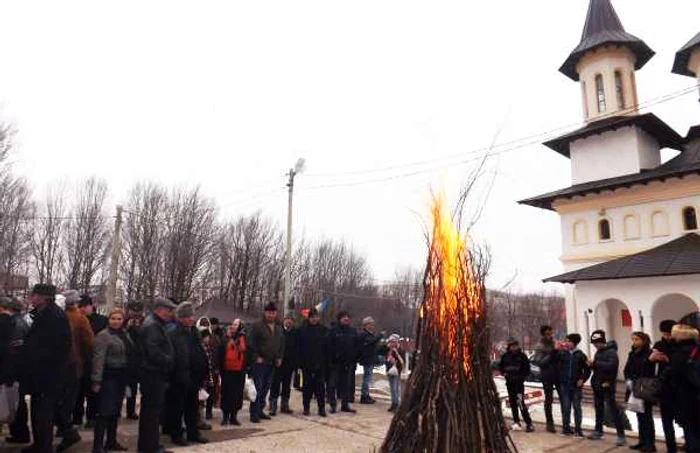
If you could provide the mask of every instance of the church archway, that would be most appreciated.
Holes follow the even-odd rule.
[[[667,319],[672,319],[678,321],[691,314],[700,310],[697,304],[693,299],[686,295],[678,293],[672,293],[663,296],[656,300],[652,308],[652,325],[651,331],[653,332],[655,341],[659,339],[661,335],[658,326],[661,321]]]
[[[631,348],[632,320],[632,315],[628,307],[623,301],[616,299],[608,299],[599,303],[594,312],[597,328],[605,331],[608,341],[612,340],[617,341],[619,357],[626,357],[627,353]],[[622,372],[623,366],[621,366],[619,376],[622,376]]]

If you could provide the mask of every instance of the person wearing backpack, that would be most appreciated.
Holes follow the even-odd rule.
[[[643,332],[634,332],[632,335],[632,349],[629,354],[624,370],[625,379],[628,383],[628,394],[631,393],[635,380],[642,378],[653,378],[655,374],[655,364],[649,360],[651,353],[651,341],[648,335]],[[645,452],[655,452],[655,430],[653,418],[653,404],[645,400],[644,405],[644,412],[636,413],[638,423],[639,439],[639,443],[628,448]]]
[[[557,367],[558,387],[560,391],[562,416],[562,436],[572,436],[578,439],[583,439],[582,424],[582,396],[584,383],[590,378],[591,372],[587,365],[588,357],[577,347],[581,340],[581,335],[573,333],[566,337],[563,349],[557,352]],[[572,408],[574,415],[574,429],[571,428],[571,416]]]
[[[671,359],[670,365],[665,371],[663,377],[664,382],[672,391],[673,405],[675,409],[675,416],[678,424],[683,428],[686,445],[686,453],[700,453],[700,346],[698,342],[700,335],[697,329],[690,326],[678,324],[672,328],[672,335],[675,345]]]

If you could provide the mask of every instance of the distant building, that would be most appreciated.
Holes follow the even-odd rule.
[[[653,113],[639,114],[635,73],[653,57],[654,53],[644,41],[626,32],[610,0],[591,0],[581,40],[559,70],[580,85],[585,127],[544,143],[551,149],[570,159],[572,186],[525,200],[520,203],[558,212],[561,220],[564,274],[549,278],[544,281],[567,283],[566,306],[568,330],[580,332],[587,343],[591,331],[602,327],[619,344],[622,354],[629,348],[631,331],[642,330],[658,340],[658,323],[665,318],[678,319],[700,308],[700,237],[698,228],[700,203],[700,125],[693,126],[684,138]],[[700,79],[700,37],[699,33],[676,54],[673,73]],[[668,147],[681,153],[662,165],[660,150]]]

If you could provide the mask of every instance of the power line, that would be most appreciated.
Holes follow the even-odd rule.
[[[585,122],[580,121],[575,123],[571,123],[561,126],[543,132],[496,144],[492,146],[479,148],[435,159],[431,159],[377,168],[360,170],[346,172],[309,174],[305,177],[335,177],[359,175],[377,173],[381,173],[393,170],[421,166],[463,157],[466,155],[485,152],[526,141],[527,146],[531,144],[533,139],[538,139],[534,142],[539,143],[542,137],[547,137],[556,132],[585,124]],[[674,92],[648,100],[632,107],[599,116],[597,120],[605,119],[634,112],[639,110],[666,102],[694,92],[700,85],[696,84]],[[524,146],[516,146],[508,149],[509,150],[521,149]],[[415,174],[412,172],[407,175]]]
[[[324,184],[308,187],[301,187],[300,190],[313,190],[329,188],[346,187],[376,183],[379,183],[416,176],[444,168],[448,166],[458,165],[459,166],[479,160],[485,159],[521,149],[536,144],[540,144],[542,137],[565,128],[561,127],[547,132],[530,136],[531,137],[537,137],[537,139],[525,142],[518,145],[491,152],[471,158],[455,162],[442,163],[431,167],[379,178],[368,179],[364,180]],[[643,106],[648,107],[668,102],[695,91],[699,85],[680,90],[671,94],[657,98],[653,101],[649,101]],[[466,155],[473,154],[484,150],[483,148],[465,152],[455,156],[462,157]],[[622,117],[617,121],[610,124],[614,125],[627,120],[627,117]],[[445,159],[435,159],[423,162],[433,163]],[[525,139],[519,139],[507,143],[518,143]],[[501,148],[503,144],[494,146],[494,148]],[[371,173],[375,171],[367,169],[366,173]],[[637,110],[643,105],[641,104],[634,110]],[[396,166],[393,168],[399,168],[402,166]],[[408,163],[406,166],[413,165]],[[566,126],[567,129],[572,126]],[[575,123],[579,125],[582,123]]]

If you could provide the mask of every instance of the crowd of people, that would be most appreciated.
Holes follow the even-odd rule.
[[[360,331],[353,327],[349,312],[340,312],[331,327],[322,325],[318,311],[312,308],[305,319],[297,320],[288,315],[281,320],[275,303],[266,304],[260,321],[246,325],[238,318],[225,328],[215,318],[195,320],[195,308],[190,302],[176,303],[173,299],[156,298],[147,314],[142,303],[130,302],[126,311],[114,307],[106,317],[96,313],[91,297],[70,290],[58,295],[53,285],[34,285],[29,299],[31,312],[18,299],[0,298],[0,384],[9,386],[19,382],[20,402],[6,441],[11,444],[32,444],[22,449],[23,453],[44,453],[65,451],[81,441],[79,427],[94,430],[93,453],[126,450],[117,437],[120,417],[138,421],[138,452],[161,453],[166,451],[160,441],[161,435],[169,436],[174,445],[182,446],[209,442],[202,432],[212,429],[213,407],[221,407],[221,426],[240,425],[239,416],[246,394],[250,400],[249,415],[251,423],[259,423],[280,413],[291,414],[290,394],[295,381],[301,381],[303,415],[311,416],[311,400],[316,399],[319,417],[340,411],[354,414],[355,375],[358,364],[364,366],[360,404],[374,404],[369,392],[375,366],[386,366],[392,397],[391,412],[398,407],[400,376],[405,364],[399,336],[376,333],[374,319],[365,317]],[[30,396],[30,411],[25,404],[25,395]],[[62,439],[54,450],[54,436]]]
[[[591,359],[578,347],[582,339],[581,335],[574,333],[567,335],[565,341],[555,344],[553,329],[549,326],[542,326],[541,339],[531,359],[522,351],[517,339],[509,338],[506,352],[502,355],[497,367],[505,378],[513,421],[512,429],[521,430],[521,414],[527,433],[535,430],[525,399],[525,383],[531,372],[531,363],[539,367],[544,396],[544,404],[547,432],[556,433],[553,411],[554,393],[558,394],[561,408],[562,420],[561,435],[584,439],[582,427],[583,412],[582,407],[584,384],[591,378],[595,413],[595,427],[588,440],[602,440],[607,407],[617,434],[616,445],[627,446],[622,414],[616,399],[617,386],[621,363],[616,342],[607,340],[604,330],[596,330],[591,334],[590,341],[596,351]],[[628,409],[636,413],[639,441],[628,448],[644,452],[656,452],[654,406],[659,405],[667,452],[675,453],[679,450],[676,441],[675,424],[682,426],[686,452],[700,453],[700,345],[698,329],[666,319],[659,327],[663,337],[653,345],[649,336],[643,332],[632,332],[632,346],[623,369]]]

